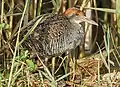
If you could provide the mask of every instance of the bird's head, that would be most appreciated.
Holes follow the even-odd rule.
[[[64,13],[64,15],[68,17],[70,19],[77,23],[86,22],[90,24],[97,25],[98,27],[98,24],[94,21],[86,17],[82,11],[76,8],[71,8],[67,9]]]

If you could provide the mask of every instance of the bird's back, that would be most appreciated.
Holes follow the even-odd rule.
[[[38,55],[45,57],[49,57],[53,56],[58,55],[68,50],[70,50],[74,48],[79,45],[82,41],[83,37],[84,39],[84,34],[83,27],[79,24],[77,24],[66,17],[67,16],[55,14],[50,14],[45,16],[44,15],[43,21],[37,25],[37,26],[33,32],[29,35],[25,41],[23,41],[22,46],[32,52],[36,52],[40,54]],[[24,36],[28,31],[40,17],[38,17],[31,22],[21,31],[22,32],[20,34],[21,40]]]

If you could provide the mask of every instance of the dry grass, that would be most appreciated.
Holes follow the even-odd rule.
[[[120,0],[116,0],[116,2],[113,0],[108,5],[107,1],[103,1],[102,4],[96,0],[90,0],[92,1],[86,0],[49,0],[46,2],[43,0],[26,0],[26,2],[23,1],[25,0],[1,0],[0,3],[0,59],[0,87],[119,87],[120,85],[120,57],[120,46],[119,48],[120,43],[119,39],[120,33],[120,22],[119,24],[120,19],[119,15],[120,11],[119,12],[120,7],[119,6]],[[92,33],[94,38],[92,40],[91,38],[92,44],[90,47],[92,51],[89,51],[92,53],[87,53],[85,50],[86,48],[83,49],[82,53],[77,53],[80,51],[75,50],[68,55],[62,56],[64,57],[53,58],[48,61],[48,65],[46,66],[41,58],[38,56],[38,59],[34,59],[30,58],[29,52],[23,48],[20,47],[20,45],[35,28],[42,18],[36,22],[30,30],[20,42],[19,39],[20,31],[26,24],[30,24],[28,22],[33,19],[37,16],[42,15],[46,13],[58,13],[63,12],[70,7],[77,7],[86,12],[87,9],[91,9],[93,13],[93,19],[98,22],[99,26],[97,27],[92,27],[93,32]],[[77,58],[76,59],[74,55],[71,54],[76,53],[78,57],[79,55],[84,54],[85,58]],[[17,40],[12,44],[11,45],[11,40],[15,35],[17,36]],[[86,24],[86,33],[90,26]],[[88,8],[88,4],[90,4],[89,6]]]

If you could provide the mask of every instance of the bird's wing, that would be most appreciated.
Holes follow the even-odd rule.
[[[49,38],[47,39],[52,40],[58,38],[62,35],[64,35],[65,32],[66,34],[66,30],[67,32],[69,28],[67,27],[69,27],[68,24],[68,23],[72,23],[68,20],[68,18],[62,15],[59,15],[55,14],[53,15],[52,15],[46,18],[47,19],[43,21],[38,27],[39,30],[47,36],[46,38]]]

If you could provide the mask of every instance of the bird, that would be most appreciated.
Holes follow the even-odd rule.
[[[67,51],[69,52],[73,49],[77,47],[78,45],[82,45],[84,41],[84,36],[85,34],[83,25],[80,23],[85,22],[87,22],[94,25],[97,25],[97,23],[92,20],[87,18],[82,11],[81,11],[77,8],[71,7],[73,8],[69,8],[62,14],[56,14],[52,13],[44,15],[43,20],[39,23],[38,24],[34,30],[21,44],[22,47],[26,49],[31,53],[38,53],[39,55],[40,56],[44,58],[49,58],[54,56],[58,56]],[[40,16],[39,16],[34,19],[25,27],[21,30],[20,35],[20,40],[22,40],[27,33],[32,27],[36,22],[38,20],[42,17]]]

